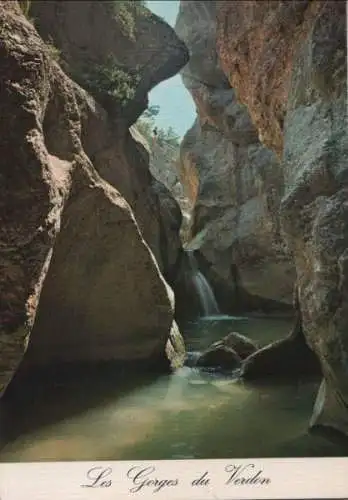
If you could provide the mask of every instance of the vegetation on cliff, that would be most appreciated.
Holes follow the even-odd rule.
[[[154,134],[153,132],[156,127],[157,135],[157,144],[162,147],[166,148],[167,147],[178,153],[180,144],[180,137],[176,133],[173,127],[163,128],[156,125],[155,117],[159,114],[159,106],[149,106],[136,123],[136,126],[139,131],[145,138],[150,145],[153,140]]]
[[[136,89],[140,81],[140,75],[137,69],[131,71],[127,68],[121,66],[114,56],[109,55],[103,64],[92,66],[81,71],[79,79],[87,89],[93,94],[110,97],[119,103],[124,106],[134,98]]]
[[[104,2],[108,8],[111,14],[116,18],[119,23],[124,35],[134,40],[136,39],[136,19],[140,14],[140,16],[144,15],[148,16],[150,13],[145,6],[145,0],[133,0],[129,1],[125,0],[121,1],[115,0],[109,0]]]
[[[113,54],[108,54],[100,64],[91,64],[77,68],[71,68],[61,56],[61,51],[56,46],[51,35],[46,42],[48,54],[56,61],[62,64],[67,71],[82,86],[97,98],[111,97],[115,102],[123,107],[127,105],[135,96],[136,89],[141,79],[139,67],[131,69],[120,63]],[[108,12],[115,20],[122,34],[133,42],[136,40],[137,19],[142,16],[150,17],[151,13],[145,6],[145,0],[99,0],[105,7]],[[19,3],[22,11],[29,21],[34,24],[35,19],[31,18],[32,0],[20,0]]]

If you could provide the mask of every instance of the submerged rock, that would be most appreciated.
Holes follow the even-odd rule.
[[[237,332],[231,332],[221,340],[224,345],[231,348],[235,350],[239,356],[243,359],[247,358],[249,356],[258,350],[258,345],[253,341],[247,337]]]
[[[195,354],[190,356],[186,363],[190,366],[213,367],[225,370],[233,370],[239,367],[244,359],[253,353],[257,350],[257,345],[247,337],[236,332],[232,332],[220,340],[215,342],[205,351],[199,355]]]
[[[213,345],[200,355],[196,362],[196,366],[201,367],[208,367],[225,370],[234,370],[240,367],[242,361],[240,357],[235,350],[225,345]]]

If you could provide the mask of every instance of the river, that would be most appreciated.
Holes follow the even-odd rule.
[[[15,397],[5,399],[0,405],[0,461],[81,460],[119,460],[268,457],[303,456],[345,456],[348,452],[346,444],[308,433],[307,428],[319,382],[315,380],[264,383],[255,385],[242,383],[230,377],[202,371],[195,368],[183,367],[173,374],[154,377],[134,373],[114,374],[108,369],[81,371],[73,374],[61,372],[54,377],[45,377],[36,382],[24,381]],[[263,344],[287,334],[292,322],[288,319],[220,317],[200,320],[189,325],[186,332],[187,346],[193,352],[205,348],[213,341],[232,331],[243,333]]]

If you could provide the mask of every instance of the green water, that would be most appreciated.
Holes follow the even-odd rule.
[[[318,385],[318,380],[304,380],[291,383],[244,384],[225,376],[200,371],[194,368],[184,367],[173,374],[152,378],[129,373],[115,376],[106,371],[80,373],[72,378],[61,373],[55,380],[44,379],[38,384],[24,384],[15,399],[0,404],[0,461],[75,460],[107,460],[219,458],[306,456],[343,456],[348,454],[347,445],[306,432]],[[289,319],[222,319],[220,320],[203,320],[187,327],[187,343],[190,350],[198,351],[232,330],[243,333],[264,344],[287,333],[291,325]]]

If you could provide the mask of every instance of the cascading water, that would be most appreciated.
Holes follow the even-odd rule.
[[[220,314],[219,308],[212,289],[204,275],[200,272],[197,264],[196,260],[192,251],[188,251],[187,253],[192,273],[192,280],[196,291],[199,298],[202,311],[204,316],[212,316]]]

